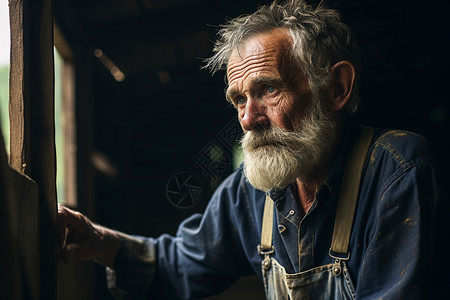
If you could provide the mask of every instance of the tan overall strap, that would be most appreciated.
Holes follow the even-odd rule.
[[[274,202],[270,197],[266,195],[265,205],[264,210],[262,224],[261,243],[258,247],[259,254],[269,254],[273,252],[272,240],[273,216],[273,212]]]
[[[339,196],[332,241],[330,252],[330,256],[341,259],[348,259],[349,257],[348,249],[354,217],[358,195],[362,171],[367,153],[370,147],[373,134],[373,128],[361,126],[362,131],[360,136],[350,153],[347,161]]]

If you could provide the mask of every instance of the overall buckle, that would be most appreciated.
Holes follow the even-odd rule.
[[[350,252],[346,252],[348,253],[346,254],[339,253],[332,251],[331,247],[329,250],[329,256],[335,259],[344,260],[349,260],[350,254]]]
[[[272,245],[270,249],[263,249],[261,245],[258,245],[257,248],[258,253],[261,255],[268,255],[274,253],[274,248]]]

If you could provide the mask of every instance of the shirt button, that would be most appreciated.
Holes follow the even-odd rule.
[[[292,215],[296,214],[295,213],[295,211],[294,210],[290,210],[289,214]]]

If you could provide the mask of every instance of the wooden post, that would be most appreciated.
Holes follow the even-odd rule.
[[[36,251],[38,258],[39,267],[36,275],[40,280],[40,296],[33,295],[33,299],[56,299],[56,263],[55,259],[56,225],[56,168],[54,134],[54,87],[53,54],[53,33],[52,0],[10,0],[11,44],[10,87],[11,152],[10,163],[15,170],[32,178],[39,187],[38,199],[39,241]]]
[[[30,156],[27,150],[29,149],[30,123],[25,121],[29,119],[29,72],[29,30],[26,28],[30,26],[27,21],[29,9],[28,0],[23,1],[19,0],[10,0],[10,25],[11,31],[10,76],[10,150],[10,165],[19,172],[25,173],[26,165],[30,160]]]

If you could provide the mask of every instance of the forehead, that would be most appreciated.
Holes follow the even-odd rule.
[[[266,69],[274,71],[279,71],[283,66],[283,58],[286,57],[286,53],[292,43],[289,35],[287,29],[276,29],[269,32],[255,35],[245,40],[240,47],[234,50],[230,56],[227,66],[227,75],[229,83],[238,78],[246,77],[255,72],[260,72]]]

